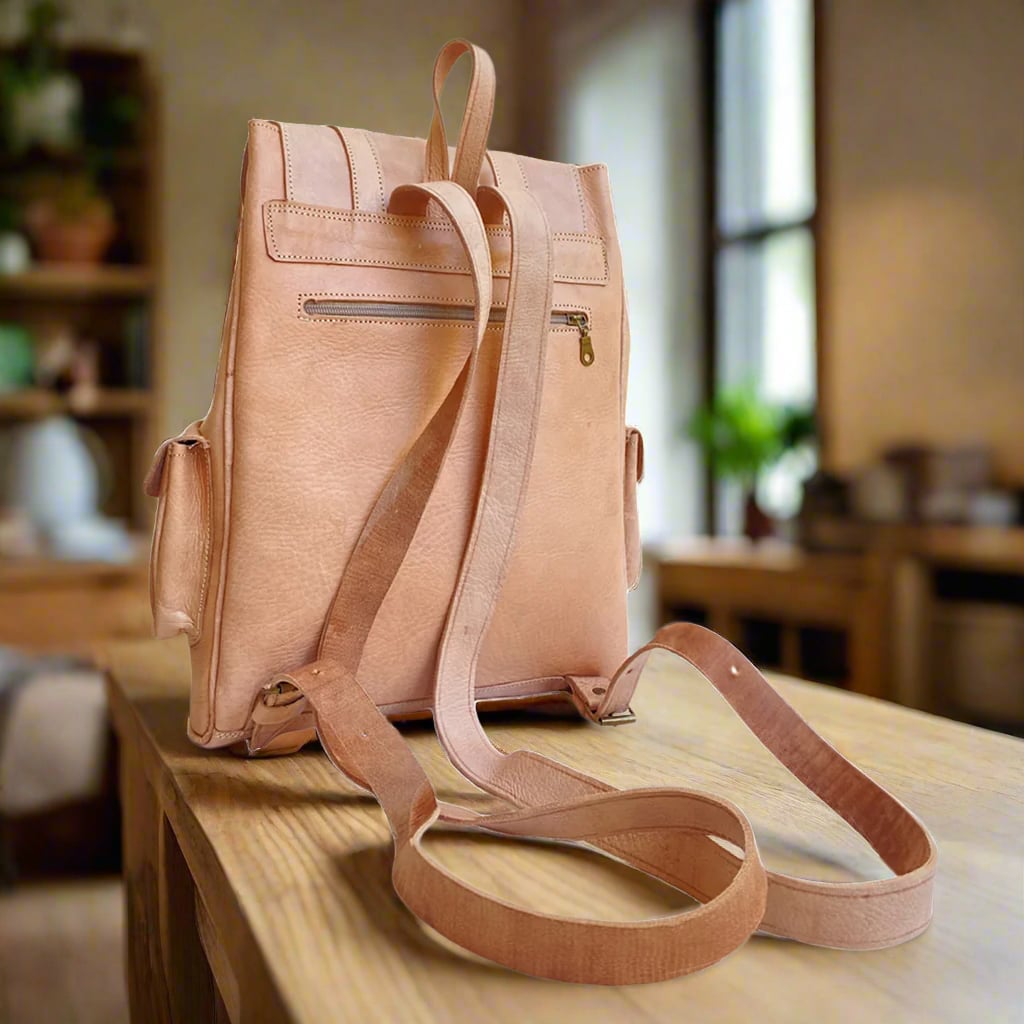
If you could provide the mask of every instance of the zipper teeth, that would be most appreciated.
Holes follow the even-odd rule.
[[[474,311],[471,307],[454,305],[358,302],[319,300],[305,300],[303,310],[307,315],[339,317],[366,317],[377,318],[396,317],[417,320],[447,320],[470,321],[474,320]],[[572,325],[571,317],[582,315],[563,311],[552,311],[550,322],[554,325]],[[506,310],[492,308],[488,317],[488,323],[504,323]]]

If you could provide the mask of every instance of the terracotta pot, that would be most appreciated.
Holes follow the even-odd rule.
[[[39,257],[43,261],[82,264],[95,264],[101,262],[115,236],[115,226],[112,220],[96,218],[77,221],[47,220],[28,225],[29,231]]]

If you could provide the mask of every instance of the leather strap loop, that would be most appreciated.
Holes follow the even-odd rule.
[[[436,58],[433,75],[433,115],[425,149],[424,179],[429,182],[451,179],[470,192],[474,192],[479,181],[493,114],[496,89],[496,75],[490,56],[482,49],[463,39],[453,39],[443,47]],[[445,80],[458,59],[468,53],[472,58],[472,74],[455,157],[454,167],[449,174],[449,153],[440,100]]]
[[[616,791],[605,783],[531,751],[504,752],[491,743],[475,714],[475,666],[514,541],[537,429],[551,298],[551,240],[544,213],[529,193],[481,190],[484,207],[504,206],[512,233],[511,272],[496,395],[477,506],[439,651],[435,697],[436,730],[451,760],[473,782],[510,803],[507,811],[487,816],[440,802],[408,747],[357,681],[362,649],[377,612],[401,566],[458,426],[490,305],[490,258],[480,214],[468,194],[452,181],[396,189],[392,208],[414,212],[426,202],[436,203],[455,226],[472,266],[476,300],[474,343],[451,390],[382,492],[354,549],[323,631],[316,661],[278,680],[303,694],[293,705],[303,715],[310,705],[325,749],[338,768],[378,796],[395,840],[394,884],[404,902],[425,922],[460,946],[520,971],[560,980],[612,984],[658,980],[701,969],[736,948],[756,929],[821,945],[863,949],[894,944],[920,933],[929,922],[936,849],[916,817],[819,737],[732,645],[709,631],[686,623],[667,627],[616,672],[600,705],[613,706],[631,691],[651,652],[664,649],[690,662],[710,680],[770,752],[873,845],[895,876],[883,880],[837,884],[765,874],[747,819],[727,801],[679,789]],[[581,843],[614,856],[690,894],[704,904],[698,911],[627,924],[567,920],[515,907],[460,882],[426,856],[419,841],[433,825]],[[741,849],[742,857],[721,846],[721,840]]]

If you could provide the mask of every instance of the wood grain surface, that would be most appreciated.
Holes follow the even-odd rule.
[[[334,1022],[498,1021],[507,1022],[640,1021],[1010,1022],[1024,1020],[1024,742],[812,684],[776,678],[778,689],[834,744],[906,802],[931,828],[941,848],[934,923],[926,935],[900,948],[869,952],[839,952],[757,937],[725,961],[699,974],[659,984],[616,989],[541,982],[468,958],[429,936],[395,897],[390,882],[390,839],[378,806],[337,774],[317,749],[276,760],[252,760],[194,749],[185,737],[188,675],[186,648],[175,641],[120,644],[107,652],[113,713],[123,746],[122,784],[126,789],[126,872],[131,913],[137,915],[135,969],[166,976],[135,983],[155,994],[146,1019],[178,1021],[184,994],[173,990],[195,982],[194,950],[200,938],[218,984],[203,1020]],[[635,726],[608,728],[532,714],[490,717],[487,730],[505,748],[528,746],[623,786],[673,783],[706,789],[737,802],[750,816],[769,867],[830,878],[882,877],[887,872],[863,842],[772,761],[702,678],[667,657],[652,662],[638,689]],[[440,834],[428,844],[437,858],[483,888],[548,911],[615,920],[660,913],[687,902],[681,894],[593,854],[559,847]],[[428,725],[401,727],[445,799],[482,805],[487,802],[447,765]],[[151,891],[161,863],[170,877]]]

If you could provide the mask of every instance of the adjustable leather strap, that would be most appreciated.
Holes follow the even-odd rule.
[[[425,776],[395,731],[358,684],[359,658],[373,619],[400,567],[458,424],[489,298],[486,240],[470,198],[453,184],[443,183],[403,189],[404,199],[434,200],[453,221],[471,259],[477,294],[476,344],[447,398],[385,489],[367,522],[341,583],[321,641],[318,661],[277,681],[312,704],[324,748],[338,766],[380,798],[395,837],[394,885],[417,915],[457,944],[521,971],[566,980],[616,984],[669,977],[704,967],[734,949],[756,928],[825,945],[861,948],[892,944],[919,933],[929,923],[935,852],[928,833],[903,806],[833,750],[783,701],[749,662],[725,641],[696,626],[671,626],[621,667],[609,689],[630,688],[652,649],[664,648],[688,660],[704,673],[779,760],[872,843],[896,876],[879,882],[837,884],[771,876],[766,913],[764,873],[749,826],[739,811],[723,801],[681,790],[620,791],[532,751],[503,752],[490,743],[477,718],[473,697],[476,662],[508,561],[535,439],[550,298],[550,241],[543,214],[528,194],[487,192],[482,205],[504,204],[513,230],[513,266],[495,407],[478,507],[439,653],[435,710],[439,735],[453,763],[478,785],[517,806],[506,815],[486,816],[438,802]],[[642,923],[607,925],[537,915],[493,899],[458,882],[424,856],[417,843],[435,821],[504,834],[587,842],[703,900],[700,911]],[[721,847],[721,838],[743,849],[742,859]]]
[[[927,831],[905,807],[836,752],[776,693],[754,666],[724,639],[695,625],[680,624],[661,631],[656,641],[630,658],[617,674],[603,700],[607,707],[620,686],[631,690],[650,650],[660,647],[692,663],[721,692],[756,736],[793,774],[865,837],[897,876],[888,880],[858,883],[828,883],[771,875],[767,930],[815,944],[859,948],[889,945],[920,933],[930,920],[935,851]],[[531,751],[504,752],[491,743],[478,718],[474,696],[477,660],[512,549],[536,433],[546,333],[522,319],[506,332],[482,485],[472,529],[440,647],[435,688],[435,719],[439,737],[455,767],[482,788],[522,806],[536,806],[608,790],[605,784]],[[601,845],[609,852],[638,865],[658,863],[658,838],[646,837],[629,846],[619,841]],[[709,838],[700,854],[725,869],[736,861]],[[686,879],[667,879],[685,887]]]
[[[411,187],[396,200],[403,204],[412,196],[438,204],[455,223],[473,266],[476,286],[476,342],[453,389],[381,495],[357,544],[321,640],[320,659],[274,683],[312,704],[325,750],[342,771],[373,791],[385,810],[395,841],[394,882],[399,895],[420,918],[455,943],[515,969],[550,978],[608,984],[658,980],[695,970],[721,958],[746,940],[764,912],[765,873],[746,819],[726,801],[682,790],[608,791],[565,803],[486,816],[440,802],[402,738],[359,685],[356,674],[365,636],[409,545],[458,422],[461,403],[486,323],[486,304],[489,300],[489,266],[482,223],[467,194],[451,183]],[[434,822],[506,835],[586,842],[659,836],[672,871],[707,902],[700,910],[636,923],[585,922],[530,912],[489,896],[455,879],[423,853],[419,840]],[[515,354],[515,323],[547,332],[550,285],[549,232],[540,206],[528,196],[507,204],[513,239],[513,261],[504,350]],[[674,865],[677,835],[721,838],[744,850],[743,861],[710,892],[698,876],[699,863]],[[484,205],[503,202],[493,192]]]

